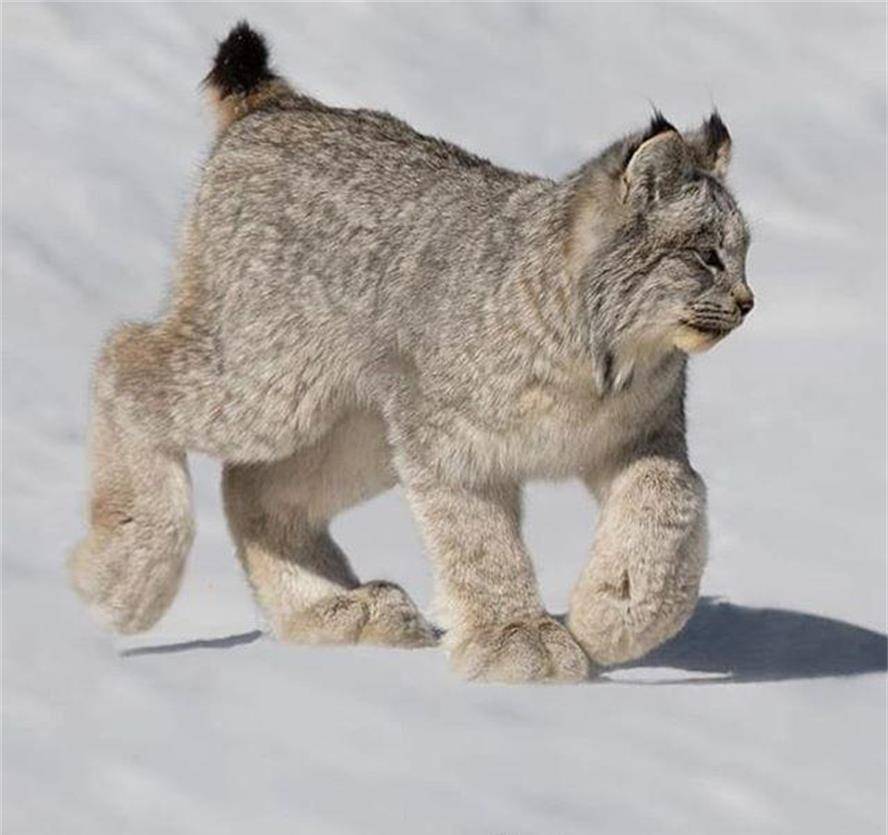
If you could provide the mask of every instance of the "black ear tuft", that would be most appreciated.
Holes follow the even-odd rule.
[[[671,131],[678,131],[663,115],[659,109],[654,108],[650,123],[645,132],[639,137],[629,143],[624,152],[622,162],[623,169],[625,169],[634,155],[642,145],[649,140],[660,134]]]
[[[710,150],[715,151],[731,141],[730,134],[719,113],[716,109],[713,112],[705,123],[704,128],[707,144]]]
[[[654,108],[649,127],[641,139],[640,144],[662,133],[670,131],[678,131],[663,115],[658,109]]]
[[[222,99],[231,94],[246,95],[263,83],[275,78],[268,65],[269,53],[263,36],[252,29],[246,21],[242,20],[234,26],[224,41],[219,45],[212,69],[203,82],[216,89]]]
[[[704,120],[700,127],[684,135],[694,155],[696,165],[702,170],[718,178],[725,178],[730,161],[732,142],[730,134],[726,126],[717,110],[713,110],[710,116]]]

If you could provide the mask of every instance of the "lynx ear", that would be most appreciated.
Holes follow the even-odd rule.
[[[689,150],[680,134],[660,113],[656,112],[646,133],[629,148],[623,173],[624,199],[643,205],[666,198],[673,194],[692,172],[692,160]]]
[[[731,153],[731,137],[717,110],[714,110],[698,129],[688,134],[687,139],[695,157],[696,164],[703,170],[719,178],[725,178],[730,161]]]

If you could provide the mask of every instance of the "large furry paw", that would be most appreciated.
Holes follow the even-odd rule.
[[[192,530],[187,524],[174,531],[175,535],[160,536],[150,529],[140,530],[135,522],[130,522],[109,533],[92,534],[75,547],[68,557],[68,567],[73,587],[89,607],[95,618],[104,626],[122,634],[132,634],[146,630],[155,624],[167,609],[178,589],[183,571],[185,554],[191,544]]]
[[[396,584],[375,580],[352,590],[323,599],[305,610],[289,616],[277,631],[281,640],[306,644],[364,644],[408,648],[430,647],[438,644],[438,631],[424,617],[404,590]]]
[[[509,624],[487,626],[451,639],[451,662],[455,671],[464,679],[508,683],[547,681],[574,682],[585,679],[590,671],[589,662],[583,650],[563,626],[547,615]]]
[[[678,633],[693,613],[697,594],[695,588],[678,595],[661,600],[654,597],[633,599],[629,598],[628,579],[622,592],[613,584],[579,589],[574,593],[567,621],[568,628],[594,662],[601,665],[611,665],[628,662],[642,657]]]

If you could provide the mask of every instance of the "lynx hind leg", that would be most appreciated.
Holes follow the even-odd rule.
[[[306,644],[370,644],[406,647],[424,647],[437,643],[436,632],[404,591],[396,584],[379,581],[360,584],[345,555],[328,532],[328,522],[335,514],[392,486],[394,481],[381,421],[361,413],[342,422],[317,443],[285,460],[269,464],[227,465],[223,477],[223,492],[229,525],[254,593],[275,635],[285,641]]]
[[[73,586],[103,622],[121,633],[139,632],[152,626],[166,610],[178,589],[186,556],[193,538],[190,486],[184,451],[164,447],[157,422],[158,406],[164,402],[164,354],[152,326],[128,325],[116,332],[108,342],[96,370],[90,432],[90,460],[91,480],[88,535],[68,557]]]

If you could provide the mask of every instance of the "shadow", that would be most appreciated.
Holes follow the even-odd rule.
[[[197,639],[185,642],[137,647],[125,650],[120,653],[121,657],[132,657],[150,655],[171,654],[201,649],[227,649],[252,643],[259,639],[264,634],[259,629],[250,632],[211,639]]]
[[[888,637],[878,632],[826,617],[788,610],[755,608],[733,604],[714,597],[700,598],[694,614],[680,634],[642,659],[604,670],[643,670],[647,668],[671,668],[686,671],[689,676],[675,681],[615,681],[610,683],[651,685],[752,683],[860,675],[888,670]],[[253,643],[263,636],[262,630],[211,639],[198,639],[185,642],[131,648],[121,652],[122,657],[167,654],[209,649],[227,649]],[[605,683],[599,678],[592,678],[592,682]]]
[[[674,668],[717,677],[692,677],[672,683],[742,683],[780,681],[854,675],[886,671],[888,667],[888,637],[878,632],[826,617],[788,610],[755,608],[737,605],[711,597],[700,598],[694,614],[681,633],[640,660],[611,669]]]

